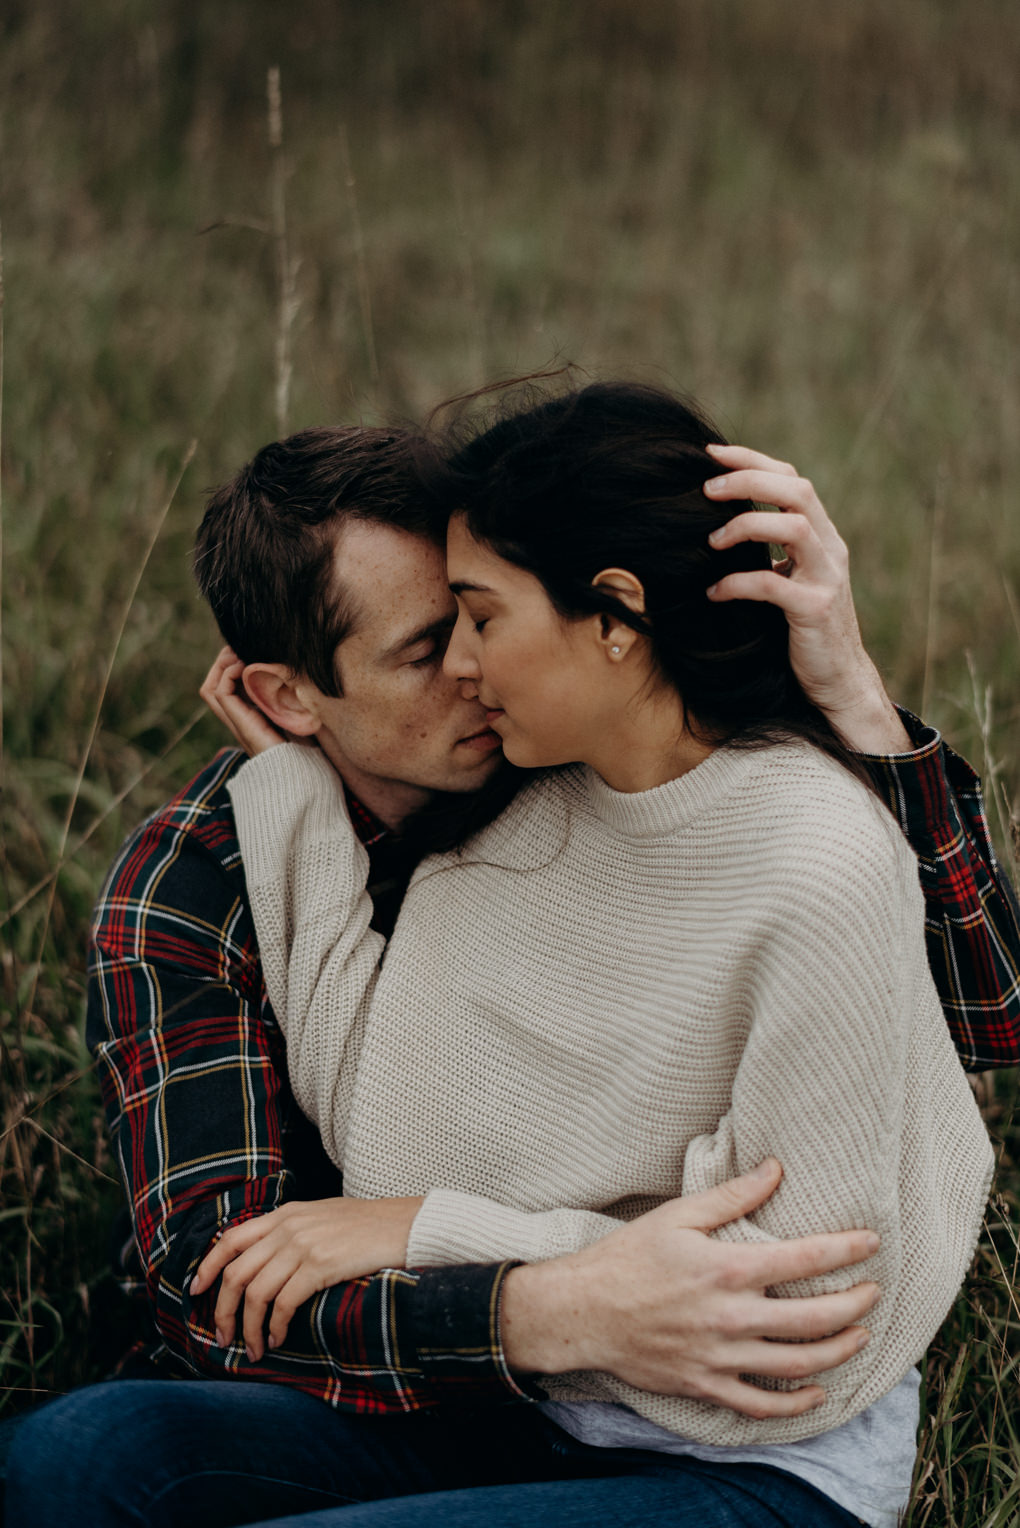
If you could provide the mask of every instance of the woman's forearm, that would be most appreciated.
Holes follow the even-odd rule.
[[[318,1127],[328,1154],[342,1168],[348,1106],[360,1052],[361,1024],[375,985],[385,940],[371,929],[372,904],[366,888],[369,860],[350,823],[339,777],[321,753],[291,744],[269,750],[242,767],[230,788],[268,996],[287,1039],[289,1073],[297,1102]]]

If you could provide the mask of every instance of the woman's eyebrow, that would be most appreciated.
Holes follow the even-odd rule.
[[[449,587],[454,596],[467,592],[491,593],[495,592],[490,587],[467,581],[461,581],[460,580],[450,582]]]

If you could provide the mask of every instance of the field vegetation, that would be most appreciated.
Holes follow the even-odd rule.
[[[119,1198],[82,1031],[85,936],[90,905],[120,838],[224,741],[197,708],[197,687],[218,641],[189,578],[189,544],[206,493],[276,433],[310,424],[420,415],[445,395],[557,361],[674,384],[700,398],[732,438],[791,460],[812,477],[851,543],[862,627],[894,695],[940,727],[984,774],[998,850],[1015,872],[1020,733],[1020,11],[1013,0],[869,0],[806,7],[798,0],[439,0],[356,6],[352,0],[224,0],[216,6],[134,0],[9,0],[0,23],[0,215],[3,243],[2,655],[2,878],[0,882],[0,1394],[11,1411],[107,1372],[133,1323],[108,1273],[111,1226]],[[1020,1177],[1012,1075],[979,1085],[1002,1161],[975,1273],[931,1354],[913,1527],[991,1528],[1020,1520],[1017,1438],[1017,1199]],[[276,69],[283,113],[267,115],[267,83]]]

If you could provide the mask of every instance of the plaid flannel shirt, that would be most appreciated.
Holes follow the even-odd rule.
[[[322,1292],[298,1310],[284,1346],[252,1365],[239,1342],[224,1350],[214,1343],[212,1293],[191,1299],[188,1283],[218,1230],[287,1201],[341,1192],[341,1181],[289,1092],[283,1039],[265,996],[227,785],[244,756],[224,751],[129,839],[115,863],[95,911],[90,957],[88,1041],[96,1057],[114,1149],[122,1172],[151,1308],[165,1349],[194,1376],[270,1379],[303,1389],[337,1406],[372,1413],[407,1411],[448,1401],[503,1400],[524,1395],[508,1371],[499,1338],[499,1290],[510,1264],[415,1271],[390,1270]],[[1007,1065],[1020,1059],[1020,939],[1015,910],[991,856],[978,781],[968,766],[944,749],[937,736],[906,717],[920,748],[916,754],[866,761],[918,854],[928,910],[929,955],[955,1041],[967,1066]],[[393,839],[354,801],[351,814],[372,861],[372,874],[399,898],[401,873],[393,861]]]
[[[927,955],[950,1032],[964,1068],[975,1071],[1010,1066],[1020,1061],[1020,910],[1012,887],[997,863],[990,840],[980,781],[969,764],[945,745],[937,732],[901,708],[899,713],[917,751],[908,755],[862,756],[878,788],[917,854],[926,907]]]
[[[153,1354],[203,1378],[271,1379],[312,1393],[337,1407],[375,1414],[416,1410],[437,1404],[523,1396],[506,1365],[499,1338],[498,1311],[502,1280],[513,1263],[419,1271],[389,1270],[326,1290],[299,1307],[283,1346],[253,1365],[240,1341],[220,1350],[214,1332],[215,1290],[193,1299],[188,1285],[217,1231],[287,1202],[342,1193],[342,1182],[288,1088],[284,1040],[266,998],[227,787],[245,755],[226,750],[126,841],[95,909],[90,946],[87,1037],[97,1063],[109,1127],[127,1193],[137,1252],[162,1345]],[[370,889],[396,903],[412,867],[400,864],[391,835],[352,797],[352,820],[371,857]]]

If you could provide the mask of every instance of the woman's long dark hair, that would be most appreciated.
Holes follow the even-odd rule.
[[[709,532],[753,505],[747,501],[714,503],[702,493],[704,482],[725,471],[704,449],[724,438],[693,404],[655,388],[625,382],[589,385],[500,416],[465,442],[458,425],[439,438],[435,454],[422,459],[423,476],[439,499],[462,513],[473,536],[504,559],[538,577],[558,613],[569,620],[605,614],[647,636],[658,672],[680,694],[689,731],[706,742],[751,747],[795,736],[807,739],[866,781],[867,772],[801,690],[790,665],[784,611],[766,602],[708,600],[705,589],[730,573],[771,567],[768,547],[749,541],[719,552],[708,545]],[[644,584],[645,614],[634,613],[608,589],[591,584],[598,572],[613,566],[628,570]]]

